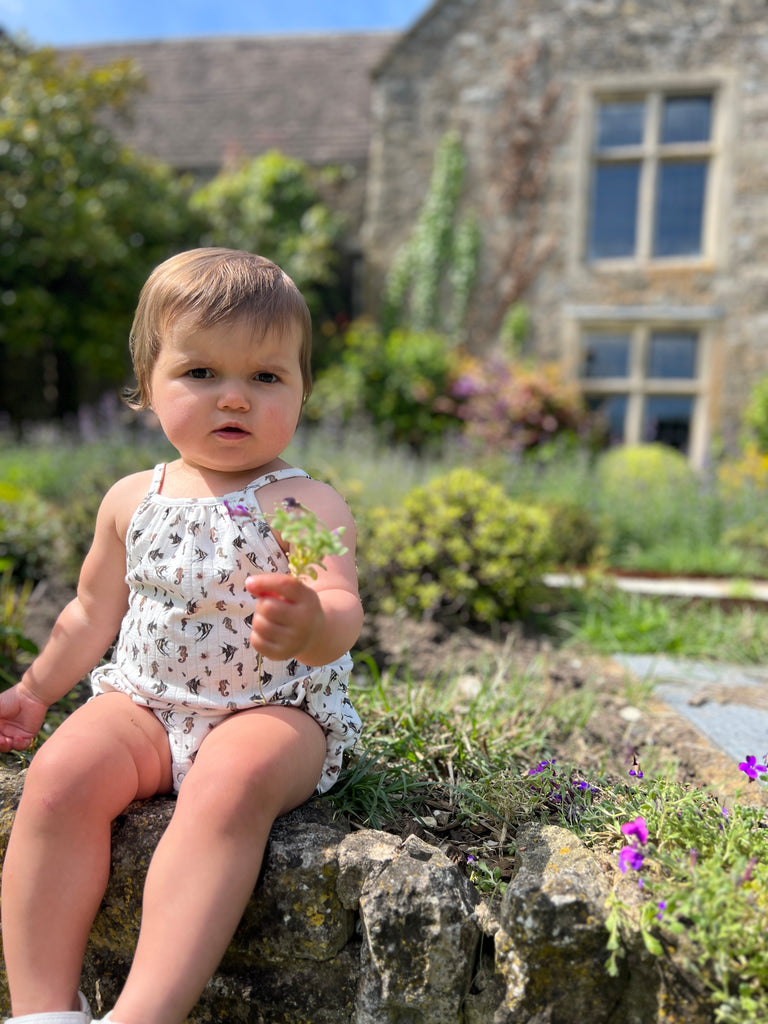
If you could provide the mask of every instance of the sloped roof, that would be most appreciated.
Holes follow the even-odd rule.
[[[366,160],[369,140],[371,71],[399,35],[389,32],[246,37],[211,37],[60,48],[61,57],[80,55],[88,65],[99,66],[128,56],[143,69],[148,89],[135,100],[133,124],[119,126],[119,135],[138,150],[157,157],[180,170],[214,173],[226,158],[255,155],[274,148],[313,164]]]

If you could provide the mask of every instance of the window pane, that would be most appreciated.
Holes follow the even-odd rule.
[[[707,161],[667,161],[660,164],[658,174],[654,244],[654,256],[696,255],[701,252],[703,209],[707,175]]]
[[[626,334],[595,333],[585,335],[582,340],[582,361],[581,376],[587,378],[622,378],[628,375],[629,368],[630,336]]]
[[[643,439],[648,442],[660,442],[687,453],[694,399],[688,396],[650,396],[645,399],[643,429]]]
[[[625,437],[625,423],[628,399],[628,395],[592,396],[587,395],[585,398],[587,406],[596,418],[597,423],[604,428],[607,441],[610,445],[622,444]]]
[[[683,96],[669,97],[664,100],[661,134],[661,143],[704,142],[709,140],[711,131],[711,116],[712,100],[711,96]]]
[[[626,102],[608,102],[600,104],[597,111],[596,134],[596,147],[600,149],[617,146],[638,145],[643,142],[644,101],[638,100]]]
[[[635,250],[636,226],[640,162],[622,163],[597,164],[594,169],[590,222],[589,255],[591,259],[631,256]]]
[[[692,379],[696,377],[696,364],[698,336],[693,332],[664,332],[658,331],[651,334],[648,356],[647,376],[653,378]]]

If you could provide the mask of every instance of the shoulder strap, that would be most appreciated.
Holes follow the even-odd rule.
[[[295,467],[289,467],[269,473],[257,478],[250,483],[248,489],[257,490],[266,485],[282,480],[299,477],[309,479],[311,479],[305,471]]]
[[[154,468],[152,478],[147,496],[155,495],[159,493],[163,482],[167,463],[159,463]]]

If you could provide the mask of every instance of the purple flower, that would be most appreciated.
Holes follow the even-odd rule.
[[[663,919],[664,913],[667,907],[667,902],[662,900],[657,902],[658,913],[654,916],[660,921]]]
[[[549,767],[554,766],[555,762],[555,758],[551,761],[541,761],[537,766],[533,768],[528,771],[528,775],[533,775],[541,773],[545,771]]]
[[[645,819],[641,816],[638,817],[632,821],[626,823],[621,826],[621,830],[624,835],[636,837],[640,844],[644,844],[647,842],[649,833]]]
[[[753,755],[748,755],[745,762],[739,763],[739,769],[747,775],[750,781],[755,781],[759,775],[768,772],[768,766],[757,764],[757,758]]]
[[[642,867],[644,859],[643,853],[635,846],[626,845],[622,848],[619,854],[619,867],[622,873],[626,873],[628,869],[639,871]]]
[[[233,505],[225,499],[222,500],[229,516],[233,519],[239,516],[242,517],[250,517],[251,514],[249,509],[245,506],[241,504]]]
[[[633,756],[633,766],[629,771],[629,775],[636,778],[641,779],[643,778],[643,772],[638,761],[636,756]]]

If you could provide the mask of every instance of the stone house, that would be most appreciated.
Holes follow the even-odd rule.
[[[768,128],[768,9],[765,0],[439,0],[395,45],[375,70],[365,240],[369,295],[376,295],[392,258],[408,234],[428,185],[436,146],[448,129],[460,133],[468,163],[462,205],[478,218],[483,240],[469,327],[471,344],[492,343],[508,304],[522,298],[531,314],[530,352],[561,363],[579,382],[591,406],[602,409],[614,441],[660,440],[686,451],[695,464],[703,465],[715,441],[733,446],[751,385],[768,371]]]
[[[405,34],[212,40],[86,48],[87,59],[101,61],[127,52],[146,68],[151,90],[138,106],[131,142],[181,168],[208,176],[232,152],[250,155],[274,146],[315,163],[340,163],[348,168],[346,202],[364,260],[364,307],[375,309],[388,266],[412,229],[428,188],[436,150],[448,130],[459,134],[467,163],[460,209],[475,216],[482,240],[468,322],[468,342],[479,350],[495,343],[506,310],[523,301],[530,315],[529,354],[560,363],[580,384],[591,406],[602,410],[614,441],[660,440],[686,451],[697,466],[703,464],[716,441],[733,447],[752,383],[768,372],[768,349],[761,336],[768,319],[768,11],[764,0],[437,0]]]

